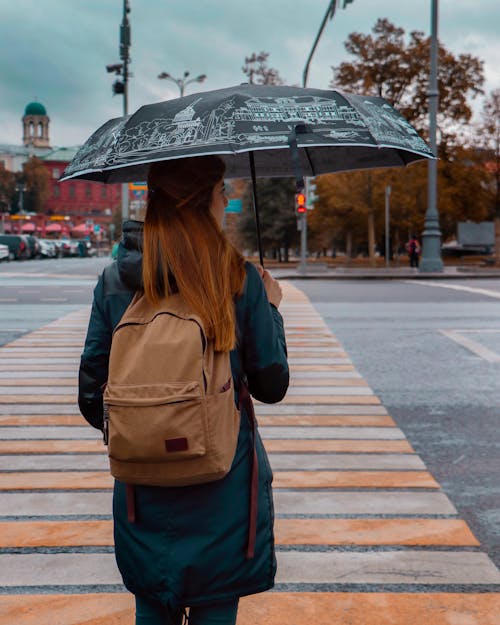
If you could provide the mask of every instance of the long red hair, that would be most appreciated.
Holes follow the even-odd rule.
[[[236,325],[234,305],[234,297],[242,292],[245,276],[244,259],[228,240],[210,211],[213,188],[223,177],[225,169],[223,161],[215,156],[202,156],[156,163],[151,166],[148,177],[149,194],[144,227],[143,262],[143,284],[146,298],[155,305],[176,287],[190,307],[203,321],[208,338],[213,340],[216,351],[228,351],[234,348],[236,341]]]

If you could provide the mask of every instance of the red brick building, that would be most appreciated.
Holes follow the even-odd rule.
[[[51,215],[63,214],[73,217],[83,217],[90,218],[102,216],[110,216],[116,211],[121,211],[121,184],[105,184],[80,180],[73,180],[60,183],[59,179],[63,173],[65,168],[76,152],[78,148],[58,148],[43,156],[43,160],[50,173],[50,189],[49,196],[46,202],[46,214]]]
[[[77,180],[60,183],[59,179],[62,175],[66,167],[78,150],[78,146],[54,148],[50,146],[49,126],[50,120],[43,104],[31,101],[26,107],[22,119],[22,137],[23,145],[14,145],[0,144],[0,161],[8,171],[21,171],[24,163],[34,156],[42,160],[49,171],[49,192],[43,214],[24,217],[20,215],[13,219],[6,213],[2,215],[2,229],[12,232],[29,231],[45,235],[46,227],[60,222],[64,233],[70,233],[72,228],[84,224],[100,225],[106,234],[114,213],[121,212],[121,185],[117,184],[108,185],[99,183]]]

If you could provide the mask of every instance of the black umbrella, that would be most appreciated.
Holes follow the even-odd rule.
[[[303,177],[348,170],[400,166],[426,158],[434,158],[431,150],[413,127],[390,105],[382,98],[295,87],[244,85],[196,94],[142,107],[132,115],[108,121],[92,135],[80,149],[66,169],[61,180],[79,178],[110,183],[146,180],[149,166],[152,162],[217,153],[226,161],[226,178],[252,178],[255,198],[256,177],[295,176],[299,188]],[[258,228],[258,210],[255,206]],[[261,260],[260,237],[258,233]]]

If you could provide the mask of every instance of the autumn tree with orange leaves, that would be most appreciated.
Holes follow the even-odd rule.
[[[405,169],[377,170],[328,175],[319,178],[318,189],[320,198],[318,208],[310,218],[312,244],[320,244],[327,238],[348,249],[365,248],[374,261],[376,241],[380,248],[384,238],[384,195],[386,186],[391,185],[391,229],[393,249],[400,248],[412,231],[422,233],[427,202],[427,168],[424,162]],[[482,60],[468,54],[455,55],[439,44],[439,63],[438,67],[439,97],[438,127],[439,131],[438,198],[443,240],[454,235],[457,221],[470,219],[477,221],[488,218],[487,199],[484,189],[485,174],[476,150],[464,148],[461,133],[462,129],[468,126],[473,114],[471,100],[481,93],[484,81]],[[407,39],[404,29],[396,26],[386,19],[378,19],[370,34],[350,33],[344,47],[355,59],[332,68],[334,76],[330,86],[340,90],[384,97],[426,137],[428,124],[428,104],[430,41],[422,32],[412,31]],[[335,230],[328,233],[325,223],[335,224]],[[344,212],[350,203],[350,213]]]

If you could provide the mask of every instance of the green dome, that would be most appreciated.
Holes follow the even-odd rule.
[[[24,115],[43,115],[43,116],[47,115],[47,113],[45,108],[41,103],[37,102],[31,102],[26,106]]]

